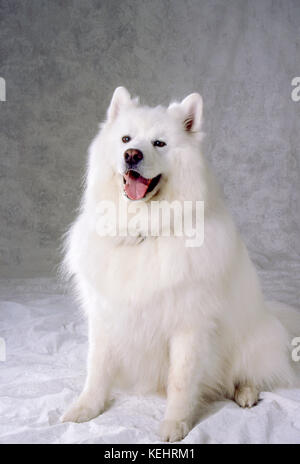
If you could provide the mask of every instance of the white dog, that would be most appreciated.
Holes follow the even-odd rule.
[[[260,391],[295,385],[297,380],[291,357],[291,327],[300,334],[300,319],[296,312],[288,314],[278,307],[271,310],[264,301],[256,273],[243,243],[225,207],[214,178],[201,153],[202,100],[199,94],[191,94],[180,103],[173,103],[167,108],[161,107],[151,108],[140,105],[137,99],[132,100],[126,88],[120,87],[115,90],[105,122],[90,147],[86,185],[80,213],[68,235],[65,266],[74,279],[76,288],[89,322],[89,342],[88,373],[83,392],[63,417],[63,421],[87,421],[99,415],[104,409],[112,387],[117,384],[133,388],[140,392],[159,391],[167,393],[166,413],[160,429],[163,441],[180,441],[191,428],[199,412],[199,407],[209,400],[222,397],[233,398],[241,407],[251,407],[257,403]],[[140,226],[129,236],[103,236],[97,229],[100,202],[113,202],[119,213],[126,210],[129,204],[143,204],[143,214],[148,214],[153,201],[204,201],[204,241],[201,247],[187,247],[183,236],[152,236]]]

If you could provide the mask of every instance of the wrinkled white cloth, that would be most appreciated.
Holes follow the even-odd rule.
[[[0,282],[0,336],[6,341],[6,362],[0,362],[0,443],[102,443],[109,444],[160,443],[158,431],[165,406],[165,399],[157,396],[139,397],[117,392],[108,410],[94,420],[84,424],[60,423],[59,418],[65,409],[80,391],[84,381],[87,349],[87,330],[85,321],[72,300],[54,280],[46,279],[14,280]],[[222,401],[213,404],[199,422],[182,442],[187,444],[208,443],[300,443],[300,389],[280,390],[272,393],[263,392],[258,406],[249,410],[243,410],[231,401]],[[291,291],[297,292],[297,286],[289,291],[290,298],[294,301],[299,301],[299,294],[291,295]],[[285,286],[280,277],[280,286]]]

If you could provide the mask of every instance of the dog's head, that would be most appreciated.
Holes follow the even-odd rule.
[[[183,168],[194,169],[190,162],[188,154],[194,147],[198,150],[201,137],[202,109],[202,97],[196,93],[190,95],[179,103],[173,103],[167,108],[160,106],[151,108],[139,105],[138,99],[132,99],[125,87],[118,87],[115,91],[108,109],[107,118],[100,133],[99,140],[104,157],[103,161],[110,169],[114,176],[118,178],[120,190],[131,200],[142,200],[147,201],[155,196],[159,191],[163,191],[172,176],[174,182],[174,165],[177,170],[177,182],[181,182]],[[94,152],[101,151],[96,138],[92,148]],[[98,160],[101,155],[96,153]]]

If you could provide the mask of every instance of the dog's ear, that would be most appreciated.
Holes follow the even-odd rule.
[[[172,113],[175,110],[180,117],[182,121],[183,125],[185,131],[190,132],[199,132],[201,128],[202,122],[203,105],[203,101],[201,95],[197,93],[193,93],[188,96],[179,103],[174,103],[169,106],[169,111],[170,109]]]
[[[193,93],[188,96],[181,102],[180,106],[182,107],[184,116],[184,122],[183,120],[184,129],[188,132],[198,132],[201,128],[202,123],[203,105],[203,101],[201,95],[197,93]]]
[[[108,121],[112,122],[117,116],[120,110],[120,109],[123,105],[127,105],[131,103],[131,97],[128,91],[125,87],[120,86],[116,88],[113,94],[111,102],[107,112],[107,117]]]

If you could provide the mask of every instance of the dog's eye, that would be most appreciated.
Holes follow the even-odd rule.
[[[153,146],[158,147],[163,147],[167,144],[164,142],[159,140],[155,140],[153,143]]]
[[[131,139],[131,137],[129,136],[123,136],[122,139],[123,144],[124,143],[128,143]]]

